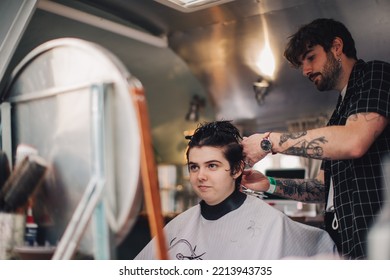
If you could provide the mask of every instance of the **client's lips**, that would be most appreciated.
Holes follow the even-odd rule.
[[[197,187],[202,191],[204,191],[208,189],[209,187],[210,186],[200,185]]]

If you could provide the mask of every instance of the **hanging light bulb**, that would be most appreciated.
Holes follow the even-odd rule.
[[[260,105],[264,104],[264,100],[266,95],[268,94],[269,88],[271,86],[271,82],[261,76],[257,81],[253,83],[253,88],[255,93],[255,97],[258,104]]]

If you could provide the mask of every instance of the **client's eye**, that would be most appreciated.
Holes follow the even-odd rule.
[[[218,165],[214,163],[212,163],[208,165],[208,168],[212,170],[213,170],[217,169]]]
[[[194,164],[190,164],[188,167],[190,172],[194,172],[198,170],[200,168],[198,166]]]

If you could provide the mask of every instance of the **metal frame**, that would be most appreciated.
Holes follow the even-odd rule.
[[[109,234],[109,228],[105,217],[104,202],[100,199],[105,187],[105,176],[104,135],[105,127],[104,123],[105,115],[104,104],[105,96],[108,91],[108,86],[104,84],[91,85],[91,90],[92,142],[92,176],[84,193],[57,247],[52,259],[71,259],[74,255],[78,245],[87,226],[93,216],[94,226],[94,249],[95,259],[103,259],[108,260],[112,257],[110,255]]]
[[[3,33],[4,34],[0,33],[0,81],[3,80],[4,75],[13,55],[22,36],[35,10],[38,0],[2,0],[0,3],[0,16],[2,19],[2,24],[5,25],[7,32]],[[0,82],[0,90],[4,84]]]

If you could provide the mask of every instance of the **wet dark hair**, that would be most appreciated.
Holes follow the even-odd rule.
[[[192,136],[185,137],[190,140],[188,144],[188,148],[186,153],[187,163],[188,163],[189,152],[192,148],[197,147],[209,146],[214,147],[219,147],[223,149],[223,154],[228,161],[230,166],[230,174],[233,175],[237,172],[240,171],[244,163],[243,147],[240,143],[242,138],[237,128],[229,121],[213,121],[215,122],[204,123],[199,125]],[[236,188],[240,188],[241,179],[241,175],[236,179],[235,184]]]
[[[329,52],[333,44],[333,40],[337,37],[341,38],[344,42],[343,51],[347,57],[357,59],[357,54],[354,41],[350,32],[342,23],[331,19],[321,18],[313,21],[312,22],[301,27],[296,33],[289,37],[290,39],[284,52],[285,57],[294,67],[299,68],[301,64],[300,59],[303,54],[316,45],[320,45],[324,48],[325,52]]]

